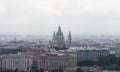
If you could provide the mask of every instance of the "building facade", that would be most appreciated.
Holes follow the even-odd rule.
[[[77,60],[78,62],[87,60],[94,61],[98,61],[99,56],[106,56],[110,54],[110,51],[107,49],[84,49],[82,50],[78,50],[77,53]]]
[[[67,55],[60,55],[52,53],[49,53],[49,54],[41,56],[37,59],[38,67],[39,69],[43,69],[47,71],[50,71],[56,69],[61,69],[65,72],[72,72],[76,71],[77,65],[77,61],[76,57],[71,56]]]
[[[5,69],[14,69],[12,70],[18,69],[20,71],[30,71],[32,63],[33,60],[29,57],[25,55],[4,55],[2,58],[2,68]]]

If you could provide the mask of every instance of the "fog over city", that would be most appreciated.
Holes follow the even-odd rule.
[[[120,72],[120,0],[0,0],[0,72]]]
[[[68,33],[70,30],[72,34],[111,34],[115,33],[119,34],[120,32],[120,9],[119,10],[120,4],[120,0],[0,0],[0,34],[33,34],[38,35],[42,34],[42,35],[46,34],[50,34],[49,35],[53,33],[53,31],[57,29],[59,25],[61,26],[64,33]]]

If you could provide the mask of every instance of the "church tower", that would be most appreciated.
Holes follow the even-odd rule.
[[[64,38],[62,30],[61,32],[61,27],[59,25],[58,30],[56,34],[56,42],[55,46],[59,48],[63,48],[64,46]]]
[[[60,26],[59,25],[58,30],[56,33],[54,31],[53,36],[53,43],[54,45],[53,46],[57,48],[61,48],[61,49],[65,47],[64,38],[64,36]]]
[[[64,36],[60,25],[58,28],[58,31],[56,33],[54,30],[52,42],[52,47],[56,49],[57,50],[63,50],[68,49],[71,45],[72,39],[70,30],[68,36],[67,41],[64,40]]]
[[[55,31],[54,31],[53,35],[53,39],[52,42],[53,40],[53,45],[55,45],[56,37]]]
[[[68,37],[68,46],[71,46],[71,42],[72,40],[71,36],[71,32],[69,32]]]

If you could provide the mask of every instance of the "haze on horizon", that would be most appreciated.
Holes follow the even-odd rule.
[[[59,25],[61,26],[64,33],[68,33],[70,30],[72,33],[73,34],[99,34],[120,33],[120,4],[120,0],[0,0],[0,34],[41,34],[52,34],[55,29],[56,32]]]

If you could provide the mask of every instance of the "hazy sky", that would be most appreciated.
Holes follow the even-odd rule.
[[[69,29],[72,33],[73,34],[93,34],[116,33],[120,33],[120,0],[0,0],[0,34],[41,34],[52,34],[55,29],[56,32],[59,25],[62,27],[64,33],[68,33]]]

